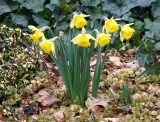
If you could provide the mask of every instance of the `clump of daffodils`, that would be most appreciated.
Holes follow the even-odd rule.
[[[91,39],[95,41],[95,49],[100,43],[100,46],[104,46],[108,44],[109,43],[111,39],[111,34],[109,33],[113,33],[118,30],[120,25],[115,21],[121,19],[114,19],[113,17],[110,19],[109,19],[105,17],[106,20],[104,25],[102,29],[102,33],[101,33],[97,30],[96,29],[97,34],[97,38],[95,39],[92,35],[88,34],[84,31],[83,30],[82,34],[79,34],[70,41],[77,45],[83,47],[87,47],[91,45],[91,43],[89,40]],[[34,26],[30,25],[31,26],[27,26],[34,31],[36,32],[34,34],[30,34],[30,38],[32,38],[34,42],[39,43],[39,39],[42,38],[42,41],[40,42],[40,46],[44,51],[45,52],[49,54],[51,50],[55,55],[55,51],[54,42],[50,40],[48,40],[46,39],[43,32],[39,29]],[[71,28],[76,27],[77,29],[82,28],[85,30],[84,27],[87,23],[86,19],[85,18],[90,16],[91,15],[86,15],[81,13],[79,16],[77,13],[74,13],[73,19],[72,20],[70,24],[70,26]],[[126,40],[128,40],[134,35],[132,34],[136,31],[134,29],[130,27],[133,23],[130,24],[127,24],[122,27],[121,28],[120,35],[120,39],[123,43],[124,39]]]
[[[90,61],[94,47],[97,48],[98,46],[98,55],[94,74],[92,88],[92,95],[93,97],[97,97],[98,90],[99,86],[100,78],[104,66],[105,58],[107,54],[109,47],[111,39],[111,35],[115,32],[120,28],[121,29],[120,36],[121,41],[125,40],[129,40],[132,36],[135,30],[130,27],[132,24],[127,24],[123,26],[123,27],[116,22],[120,19],[115,19],[112,17],[111,19],[105,18],[105,23],[102,29],[102,30],[93,29],[95,33],[96,31],[96,37],[95,37],[88,33],[87,32],[84,27],[87,25],[87,20],[85,19],[91,15],[82,14],[82,12],[79,16],[77,13],[74,13],[73,19],[71,20],[70,25],[70,32],[74,35],[74,32],[72,28],[82,29],[81,33],[72,38],[69,37],[73,37],[71,35],[67,38],[69,38],[69,43],[67,46],[61,38],[47,39],[46,40],[45,36],[41,30],[33,26],[29,26],[29,28],[33,30],[35,34],[31,34],[30,36],[33,40],[35,42],[42,48],[45,53],[48,53],[57,65],[59,69],[60,72],[68,93],[73,103],[77,97],[83,107],[85,99],[87,99],[88,91],[90,80]],[[101,56],[102,47],[107,45],[104,56],[102,62],[101,61]],[[73,110],[77,107],[73,106]],[[92,48],[93,44],[95,46]]]
[[[97,34],[97,38],[95,39],[92,35],[83,33],[82,34],[78,34],[78,35],[70,41],[72,42],[77,45],[83,47],[87,47],[91,45],[92,44],[88,41],[91,39],[95,41],[95,49],[100,43],[100,46],[104,46],[108,44],[110,42],[111,38],[110,32],[111,33],[113,33],[119,29],[120,27],[121,26],[120,36],[120,40],[123,42],[125,38],[125,40],[129,40],[133,35],[135,31],[134,29],[129,26],[133,24],[134,23],[124,25],[123,27],[117,23],[116,20],[121,20],[119,19],[114,19],[113,17],[110,19],[109,19],[105,17],[104,16],[105,22],[105,23],[102,29],[102,33],[101,33],[97,30],[96,29]],[[79,15],[75,13],[74,14],[73,18],[70,24],[70,26],[71,28],[76,27],[77,29],[81,28],[85,28],[83,27],[87,24],[87,20],[86,22],[85,17],[91,16],[89,15],[81,14]]]

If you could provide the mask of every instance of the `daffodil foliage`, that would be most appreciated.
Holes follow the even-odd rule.
[[[92,95],[97,98],[98,89],[99,87],[100,77],[103,69],[105,58],[107,54],[112,36],[112,34],[118,30],[120,27],[121,29],[120,33],[121,41],[132,39],[131,38],[135,30],[134,29],[130,27],[133,23],[122,26],[117,23],[117,21],[121,19],[115,19],[112,17],[111,19],[105,18],[105,24],[104,24],[102,29],[98,30],[99,28],[94,29],[92,34],[88,33],[85,27],[88,23],[86,19],[88,17],[90,17],[90,15],[73,13],[73,17],[70,23],[70,28],[67,40],[68,42],[66,45],[65,41],[60,37],[55,37],[52,39],[46,39],[45,34],[41,31],[44,29],[39,29],[34,26],[30,25],[29,27],[33,32],[33,34],[30,34],[30,38],[32,38],[35,43],[40,46],[41,49],[46,53],[50,54],[51,57],[58,67],[65,85],[68,93],[73,103],[73,101],[78,98],[82,106],[84,105],[84,101],[87,99],[88,95],[88,91],[90,80],[90,62],[92,54],[93,54],[94,48],[98,48],[98,56],[95,69],[92,87]],[[102,47],[106,46],[107,45],[106,51],[101,63],[101,55]],[[77,30],[80,29],[82,33],[75,33],[75,30]]]

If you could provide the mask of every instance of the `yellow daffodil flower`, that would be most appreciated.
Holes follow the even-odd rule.
[[[34,26],[30,25],[27,27],[31,29],[36,32],[34,34],[30,34],[30,38],[32,38],[34,42],[39,43],[39,39],[41,36],[43,41],[45,38],[44,33],[40,30]]]
[[[126,40],[129,40],[132,36],[135,31],[134,29],[129,26],[135,23],[130,23],[132,24],[127,24],[122,27],[120,34],[120,39],[123,43],[124,38]]]
[[[87,23],[87,20],[86,22],[85,17],[87,17],[91,15],[86,15],[81,13],[80,15],[74,15],[74,16],[70,24],[70,27],[73,28],[75,26],[77,29],[80,28],[84,27]]]
[[[54,56],[55,54],[55,49],[54,42],[53,42],[49,40],[42,40],[44,41],[40,42],[40,45],[41,49],[45,50],[43,51],[49,54],[51,50],[52,51]]]
[[[95,49],[98,45],[99,42],[100,46],[104,46],[108,44],[110,42],[111,36],[110,34],[100,33],[100,35],[99,33],[95,42]]]
[[[120,20],[118,19],[113,19],[113,16],[112,18],[105,21],[105,25],[103,27],[102,31],[103,33],[105,28],[106,32],[107,33],[113,33],[119,29],[119,26],[115,20]]]
[[[83,47],[87,47],[91,45],[91,42],[90,44],[89,39],[96,40],[94,37],[89,34],[88,34],[82,33],[84,34],[79,34],[74,38],[70,41],[73,42],[73,43],[78,45],[79,46]]]

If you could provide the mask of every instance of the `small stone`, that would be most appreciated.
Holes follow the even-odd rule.
[[[64,116],[63,112],[60,110],[58,111],[57,112],[53,114],[56,119],[56,120],[60,120],[64,118]]]

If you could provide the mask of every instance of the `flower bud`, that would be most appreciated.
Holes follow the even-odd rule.
[[[49,26],[45,26],[39,29],[42,31],[44,31],[50,29],[50,27]]]
[[[57,36],[56,37],[49,39],[49,40],[53,42],[57,40],[58,39],[60,38]]]
[[[81,32],[82,34],[86,33],[86,30],[83,26]]]

